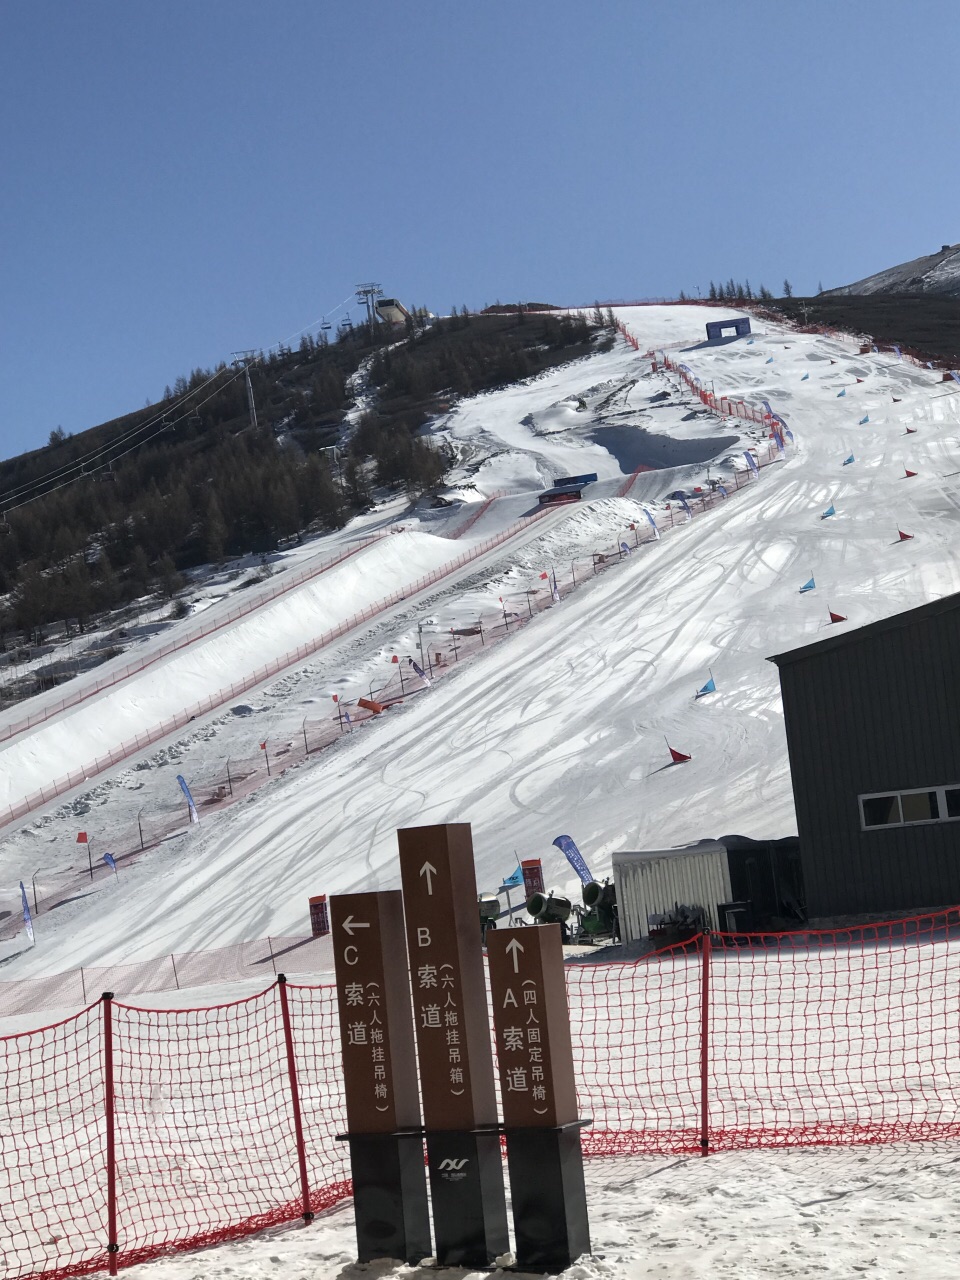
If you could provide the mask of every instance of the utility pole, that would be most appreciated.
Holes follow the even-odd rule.
[[[235,367],[243,367],[247,392],[250,422],[251,427],[256,430],[258,425],[250,373],[250,367],[259,360],[259,353],[255,351],[249,351],[233,352]]]
[[[383,296],[383,290],[379,283],[373,282],[367,282],[356,286],[356,296],[358,304],[366,307],[371,338],[374,332],[376,321],[376,300]]]

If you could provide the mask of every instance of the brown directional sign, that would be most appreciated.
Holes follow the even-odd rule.
[[[549,1127],[569,1124],[578,1118],[560,925],[550,925],[494,931],[486,935],[504,1123],[506,1127]]]
[[[403,895],[425,1123],[427,1130],[469,1130],[479,1125],[497,1124],[497,1115],[470,824],[448,824],[398,830]]]
[[[421,1125],[408,977],[402,959],[405,953],[403,905],[400,891],[332,896],[330,901],[348,1126],[352,1134],[378,1134]]]

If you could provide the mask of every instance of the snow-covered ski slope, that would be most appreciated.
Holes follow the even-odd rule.
[[[785,462],[765,469],[757,483],[592,580],[544,615],[425,694],[272,783],[186,838],[157,850],[104,889],[41,918],[36,948],[4,967],[7,978],[305,931],[308,894],[396,887],[396,827],[448,821],[472,822],[480,886],[492,890],[522,856],[541,856],[551,883],[570,884],[570,872],[550,841],[562,831],[574,835],[595,874],[608,873],[615,849],[663,846],[734,831],[763,838],[795,831],[777,674],[767,657],[824,635],[830,608],[848,617],[847,629],[960,589],[957,556],[960,399],[935,374],[835,339],[801,336],[755,321],[755,340],[700,345],[712,308],[646,307],[617,310],[641,348],[687,343],[676,356],[719,393],[771,403],[797,436]],[[436,428],[460,453],[455,491],[506,494],[453,549],[494,531],[490,521],[511,522],[553,475],[598,472],[589,505],[567,509],[468,579],[356,641],[251,701],[256,726],[225,714],[166,755],[189,777],[192,763],[266,731],[279,716],[295,717],[391,646],[415,653],[417,621],[472,615],[514,575],[609,542],[610,528],[643,517],[638,500],[654,503],[706,474],[706,458],[733,460],[751,439],[745,424],[717,419],[620,340],[614,350],[463,404]],[[7,839],[0,853],[0,871],[13,885],[43,862],[72,862],[78,816],[68,809]],[[172,787],[174,769],[123,770],[93,793],[81,825],[103,835],[154,786]],[[644,451],[685,463],[681,468],[642,474],[626,499],[612,496]],[[403,519],[411,555],[430,554],[439,518]],[[256,627],[248,656],[273,652],[272,631]],[[295,593],[310,616],[321,607],[322,589]],[[393,537],[353,559],[357,565],[402,544]],[[693,760],[670,769],[664,737]],[[693,701],[711,668],[718,694]],[[133,687],[125,694],[132,719],[143,697]],[[210,651],[241,642],[223,633]],[[816,591],[798,590],[813,575]]]

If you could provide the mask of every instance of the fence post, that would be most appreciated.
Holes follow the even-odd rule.
[[[115,1138],[115,1107],[113,1061],[113,1049],[112,992],[104,992],[101,997],[103,1010],[104,1084],[105,1123],[106,1127],[107,1223],[109,1266],[109,1275],[114,1276],[118,1274],[117,1257],[119,1247],[117,1239],[116,1183]]]
[[[310,1208],[308,1177],[294,1046],[286,986],[286,976],[282,973],[277,975],[289,1079],[301,1185],[302,1215],[304,1222],[311,1222],[314,1216]]]
[[[701,1127],[700,1139],[701,1155],[705,1157],[709,1154],[709,1021],[711,934],[707,929],[701,936],[702,966],[701,997],[701,1030],[700,1061],[701,1089]]]

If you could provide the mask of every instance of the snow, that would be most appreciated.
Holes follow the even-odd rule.
[[[632,1157],[588,1161],[585,1166],[592,1252],[563,1273],[564,1280],[767,1280],[774,1274],[786,1280],[808,1280],[813,1276],[849,1280],[860,1273],[881,1280],[922,1275],[929,1280],[954,1280],[960,1248],[960,1227],[951,1211],[960,1147],[954,1142],[931,1144],[728,1153],[707,1158]],[[131,1280],[262,1280],[280,1275],[290,1280],[480,1280],[492,1274],[522,1279],[530,1273],[405,1265],[387,1261],[358,1265],[350,1201],[305,1226],[296,1225],[188,1255],[167,1257],[126,1271]]]
[[[496,886],[519,854],[542,856],[550,883],[577,888],[551,840],[562,829],[574,835],[595,874],[607,874],[614,850],[673,845],[734,830],[763,839],[795,831],[777,672],[766,658],[823,635],[830,608],[848,616],[844,630],[960,589],[956,554],[959,401],[930,373],[886,356],[856,354],[843,341],[775,329],[723,346],[700,343],[708,307],[642,307],[617,310],[643,347],[662,338],[691,345],[680,357],[719,392],[773,403],[797,435],[786,462],[764,469],[760,481],[581,586],[561,604],[377,724],[353,735],[148,856],[110,885],[39,919],[39,945],[5,966],[5,979],[220,945],[271,934],[304,933],[307,895],[396,886],[396,827],[443,821],[472,822],[481,888]],[[563,508],[438,588],[432,600],[398,607],[383,622],[315,657],[292,675],[243,697],[251,716],[215,715],[135,768],[117,769],[90,794],[25,825],[0,848],[0,869],[12,889],[42,864],[52,871],[75,865],[77,823],[104,841],[154,796],[170,796],[176,770],[189,778],[272,735],[290,734],[337,689],[356,697],[393,652],[416,653],[417,626],[474,621],[504,593],[535,585],[541,569],[605,545],[652,503],[663,519],[665,493],[737,467],[760,430],[734,420],[720,421],[619,340],[614,349],[466,403],[435,429],[452,437],[472,420],[484,435],[451,481],[460,490],[486,468],[507,491],[459,542],[413,530],[378,542],[315,581],[177,658],[79,709],[5,745],[0,753],[6,794],[19,795],[168,711],[223,683],[516,520],[554,474],[596,469],[601,477],[578,506]],[[686,448],[692,440],[735,437],[738,443],[711,458],[641,475],[625,499],[613,496],[626,475],[585,433],[611,424],[611,414]],[[694,758],[682,769],[664,770],[664,737]],[[439,532],[463,524],[464,508],[450,508],[429,524]],[[693,701],[709,666],[716,675],[717,695]],[[544,436],[537,425],[571,419],[571,428]],[[565,407],[582,394],[587,413]],[[812,574],[818,590],[798,593]],[[898,525],[916,537],[900,544]],[[838,515],[819,519],[831,502]]]
[[[735,830],[759,838],[792,834],[795,825],[777,673],[766,658],[824,635],[830,607],[848,616],[840,632],[960,589],[957,543],[960,399],[927,371],[829,339],[761,325],[752,342],[702,343],[710,307],[617,308],[641,346],[673,347],[700,378],[735,398],[769,399],[797,436],[785,459],[717,508],[636,551],[424,693],[147,855],[114,880],[38,918],[36,947],[7,943],[6,980],[306,931],[308,895],[398,887],[396,828],[450,820],[472,823],[480,889],[493,889],[521,855],[542,857],[549,883],[575,891],[577,882],[551,842],[561,830],[572,833],[596,876],[608,875],[615,850],[675,845]],[[218,713],[20,825],[0,845],[0,873],[10,890],[37,868],[60,872],[74,863],[78,824],[107,845],[143,805],[169,803],[177,770],[189,777],[269,736],[291,732],[336,690],[355,697],[393,653],[416,652],[417,624],[457,626],[538,581],[540,571],[608,545],[649,507],[664,520],[666,494],[743,466],[742,453],[760,434],[752,425],[713,416],[620,340],[613,349],[460,405],[432,428],[458,451],[450,495],[475,495],[475,503],[412,513],[398,503],[301,554],[324,556],[372,528],[398,521],[405,529],[232,626],[0,748],[4,796],[19,796],[418,577],[516,522],[556,474],[599,473],[581,505],[561,509],[285,676],[243,696],[249,716]],[[588,1162],[595,1255],[569,1270],[568,1280],[632,1277],[761,1276],[954,1274],[959,1235],[945,1212],[958,1153],[955,1143],[933,1146],[735,1152],[700,1160],[651,1157]],[[355,1263],[352,1218],[348,1204],[313,1223],[128,1271],[132,1278],[305,1276],[468,1277],[469,1272]],[[643,473],[623,498],[626,449],[657,447],[665,469]],[[448,540],[484,495],[501,494],[462,540]],[[693,759],[668,770],[664,736]],[[710,666],[719,692],[695,702]],[[193,990],[180,998],[191,1003],[214,996]],[[8,1034],[32,1022],[23,1017],[3,1026]],[[812,574],[817,591],[798,592]]]
[[[956,296],[960,289],[960,244],[942,248],[933,253],[884,270],[850,284],[825,291],[824,296],[917,293],[948,296]]]

